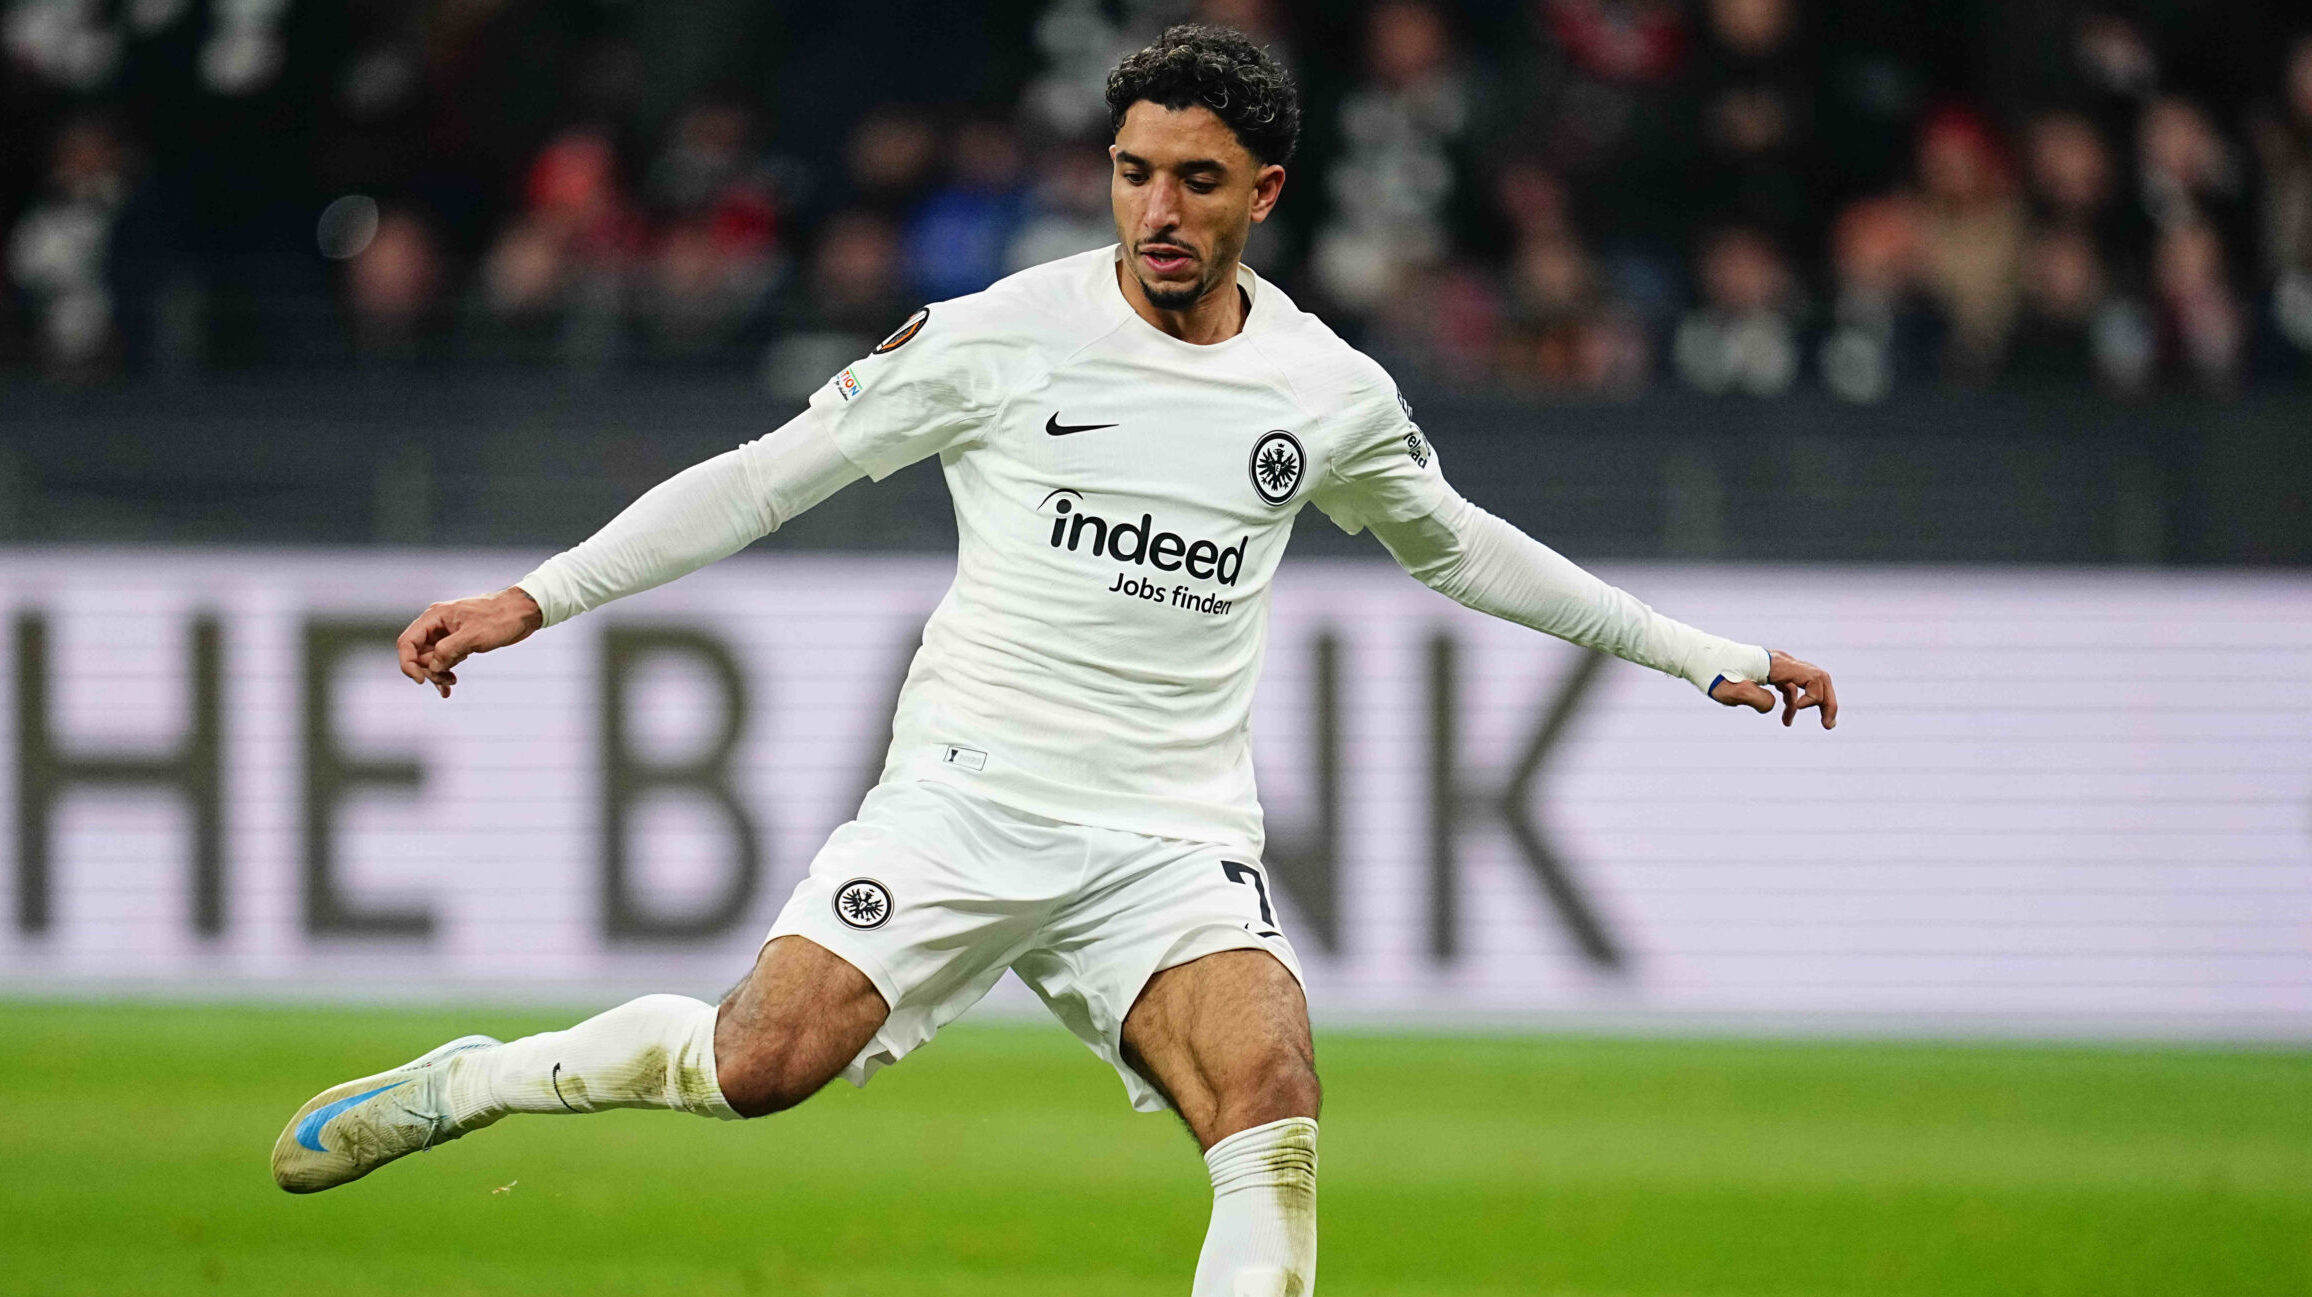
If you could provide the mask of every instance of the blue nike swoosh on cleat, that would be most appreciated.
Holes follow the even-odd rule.
[[[301,1145],[315,1152],[329,1152],[319,1139],[321,1128],[335,1116],[371,1098],[409,1083],[405,1080],[388,1084],[366,1092],[340,1099],[315,1110],[300,1121],[295,1131],[295,1139]]]

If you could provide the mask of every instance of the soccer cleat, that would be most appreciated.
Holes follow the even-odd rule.
[[[334,1086],[308,1100],[279,1135],[272,1153],[272,1174],[278,1186],[292,1193],[312,1193],[355,1180],[395,1159],[458,1138],[477,1126],[459,1129],[448,1114],[446,1062],[457,1054],[500,1044],[495,1038],[477,1035],[453,1040],[400,1067]]]

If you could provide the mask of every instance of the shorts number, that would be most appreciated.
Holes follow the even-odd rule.
[[[1231,882],[1248,883],[1255,889],[1262,921],[1273,928],[1276,924],[1264,878],[1257,867],[1242,862],[1224,861],[1222,867],[1225,875]]]

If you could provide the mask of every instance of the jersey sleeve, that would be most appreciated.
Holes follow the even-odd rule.
[[[810,398],[810,406],[826,419],[841,453],[877,481],[912,463],[970,442],[1000,408],[1025,348],[988,318],[988,304],[974,297],[932,304],[919,310],[866,356],[836,375]]]
[[[1772,660],[1764,648],[1718,637],[1663,615],[1625,591],[1606,583],[1514,527],[1448,490],[1446,506],[1428,517],[1406,521],[1373,521],[1371,529],[1403,567],[1426,584],[1466,606],[1685,679],[1707,694],[1719,680],[1766,680]]]
[[[545,626],[555,625],[612,600],[660,585],[740,550],[859,478],[862,470],[837,448],[818,410],[808,409],[775,432],[685,470],[646,493],[585,542],[548,560],[516,583],[538,604]]]
[[[1441,508],[1452,493],[1443,478],[1435,450],[1411,416],[1410,406],[1375,365],[1369,378],[1355,390],[1338,415],[1347,425],[1325,475],[1311,499],[1339,528],[1353,535],[1370,525],[1409,521],[1429,516]]]

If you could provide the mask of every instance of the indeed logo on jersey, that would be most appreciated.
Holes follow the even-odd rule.
[[[1162,571],[1184,571],[1192,578],[1234,585],[1240,573],[1250,539],[1246,537],[1226,549],[1211,540],[1188,541],[1176,532],[1156,530],[1152,514],[1143,513],[1137,521],[1115,522],[1083,510],[1079,492],[1062,488],[1045,497],[1055,515],[1049,539],[1050,547],[1074,552],[1087,547],[1092,555],[1119,562],[1150,565]]]

